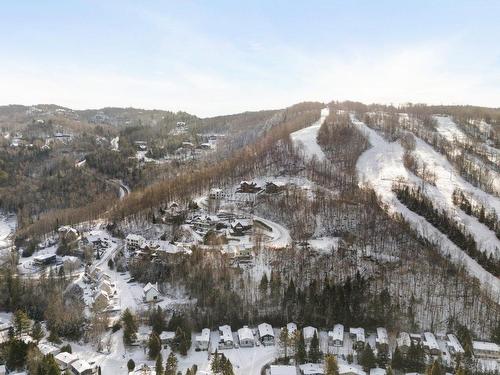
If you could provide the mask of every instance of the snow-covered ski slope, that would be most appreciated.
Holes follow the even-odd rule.
[[[439,244],[439,248],[445,255],[449,255],[453,260],[464,265],[470,274],[478,278],[485,289],[491,290],[495,295],[500,295],[500,280],[486,271],[473,259],[454,244],[444,235],[422,217],[410,210],[397,199],[392,189],[393,181],[402,178],[415,185],[421,185],[422,181],[406,169],[403,164],[403,158],[404,150],[398,142],[388,142],[375,131],[351,115],[352,121],[367,137],[372,147],[363,153],[357,163],[357,169],[361,186],[372,187],[391,213],[399,213],[423,236]],[[454,208],[451,199],[452,192],[457,187],[471,194],[477,199],[500,212],[500,200],[474,187],[462,179],[444,157],[435,151],[431,147],[421,140],[417,138],[415,154],[435,168],[437,178],[435,187],[427,185],[425,193],[432,198],[434,203],[441,206],[451,213],[455,213],[455,217],[463,222],[474,236],[480,247],[485,251],[493,251],[492,247],[499,244],[493,233],[475,219]]]
[[[320,128],[329,114],[329,108],[327,107],[322,109],[320,119],[318,120],[310,126],[302,129],[291,134],[292,141],[298,145],[302,145],[305,155],[309,158],[316,157],[320,161],[325,160],[325,155],[321,148],[317,142],[317,136]]]

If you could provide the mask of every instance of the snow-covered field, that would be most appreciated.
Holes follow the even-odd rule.
[[[302,145],[306,156],[310,158],[314,156],[321,161],[325,159],[325,155],[321,148],[317,142],[317,135],[321,126],[324,122],[326,118],[329,114],[329,108],[322,109],[320,119],[310,126],[302,129],[291,134],[291,137],[294,143]]]
[[[372,187],[380,198],[387,206],[390,213],[400,213],[423,236],[439,244],[439,249],[458,263],[463,263],[471,274],[478,278],[484,287],[499,295],[500,291],[500,281],[481,267],[478,263],[467,255],[444,235],[423,218],[410,210],[399,201],[392,190],[393,182],[400,178],[415,184],[421,184],[421,179],[406,170],[403,164],[403,147],[397,142],[388,143],[375,131],[356,119],[352,115],[352,121],[367,137],[372,147],[361,155],[357,163],[357,169],[361,186]],[[500,200],[470,185],[457,174],[445,159],[422,141],[417,139],[416,154],[428,163],[435,167],[437,179],[435,188],[428,188],[426,194],[434,194],[433,201],[437,202],[452,211],[451,194],[456,186],[480,198],[487,204],[499,212]],[[486,235],[484,226],[471,217],[463,217],[464,213],[459,213],[457,218],[462,219],[476,239],[484,248],[499,243],[490,235]]]

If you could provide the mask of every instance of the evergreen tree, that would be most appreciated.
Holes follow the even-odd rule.
[[[370,345],[367,343],[364,348],[361,354],[361,356],[359,360],[360,365],[366,370],[364,371],[368,371],[372,368],[375,368],[376,362],[375,356],[373,351]]]
[[[177,359],[174,353],[172,352],[171,352],[168,357],[166,362],[165,369],[165,375],[176,375],[177,371],[177,367],[178,363]]]
[[[132,372],[135,368],[135,363],[133,359],[129,359],[127,363],[127,368],[129,372]]]
[[[25,311],[21,310],[16,310],[13,317],[13,324],[15,331],[15,336],[19,336],[23,333],[27,332],[30,328],[31,326],[31,322],[28,316]]]
[[[136,339],[137,328],[138,329],[135,317],[127,307],[122,315],[122,323],[124,328],[123,339],[125,345],[131,345]]]
[[[163,360],[161,352],[160,352],[157,357],[155,367],[156,374],[163,374],[164,369],[163,368]]]
[[[388,366],[386,371],[386,375],[394,375],[393,371],[391,366]]]
[[[500,320],[499,320],[496,325],[494,330],[492,334],[492,339],[496,344],[500,344]]]
[[[321,352],[319,346],[319,341],[318,336],[316,331],[315,331],[309,347],[309,353],[308,357],[309,361],[313,363],[317,363],[320,361],[321,357]]]
[[[339,375],[339,371],[337,362],[335,356],[330,354],[325,356],[325,375]]]
[[[148,354],[149,358],[153,360],[153,359],[157,358],[161,350],[161,341],[157,333],[153,332],[150,335],[148,342]]]
[[[391,366],[393,368],[399,370],[403,369],[404,363],[404,359],[400,350],[398,346],[396,346],[395,350],[392,357]]]
[[[34,341],[37,343],[45,336],[42,326],[39,321],[36,321],[33,326],[32,329],[31,335]]]
[[[286,363],[288,363],[288,351],[290,344],[290,335],[288,330],[287,327],[283,327],[280,332],[279,338],[279,342],[278,343],[281,348],[282,349],[284,358]]]
[[[303,364],[306,362],[307,356],[304,338],[302,331],[303,330],[298,330],[297,333],[298,331],[296,342],[296,347],[295,352],[296,362],[299,364]]]

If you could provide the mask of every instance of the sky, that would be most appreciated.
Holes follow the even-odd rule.
[[[112,106],[185,111],[200,116],[210,116],[254,110],[281,108],[303,101],[357,100],[367,103],[392,103],[467,104],[500,107],[500,1],[462,0],[375,1],[263,0],[242,1],[82,0],[1,0],[0,5],[0,104],[57,104],[75,109],[96,108]]]

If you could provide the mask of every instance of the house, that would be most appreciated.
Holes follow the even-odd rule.
[[[270,368],[270,375],[297,375],[297,370],[295,366],[285,365],[271,365]]]
[[[417,333],[410,333],[410,336],[411,340],[414,344],[415,345],[420,344],[422,342],[422,338],[421,334]]]
[[[387,331],[386,329],[382,327],[378,327],[377,329],[376,342],[376,347],[379,352],[389,353],[389,344]]]
[[[13,325],[9,322],[4,322],[0,321],[0,345],[5,343],[9,341],[9,331],[12,326]]]
[[[110,296],[114,295],[116,293],[116,289],[114,285],[115,284],[113,284],[107,280],[106,281],[105,279],[100,282],[99,287],[100,290],[105,292]]]
[[[56,254],[43,254],[36,256],[33,258],[33,262],[35,266],[41,267],[50,265],[56,263]]]
[[[286,328],[290,337],[294,337],[297,331],[298,331],[296,323],[290,322],[283,328]]]
[[[140,248],[145,241],[145,239],[143,236],[134,234],[128,234],[126,238],[126,241],[127,247],[130,251],[134,251]]]
[[[490,342],[474,341],[472,343],[474,354],[477,358],[488,359],[493,359],[500,360],[500,347],[498,344]]]
[[[201,335],[195,337],[195,348],[199,350],[207,350],[209,349],[210,339],[210,330],[209,328],[205,328],[201,330]]]
[[[316,328],[309,326],[303,328],[303,333],[304,341],[307,348],[310,345],[312,340],[314,336],[314,334],[318,335],[318,332]]]
[[[50,354],[54,356],[60,353],[60,349],[50,344],[46,343],[39,343],[38,346],[38,348],[43,355],[45,356]]]
[[[171,331],[163,331],[159,336],[161,344],[164,345],[166,345],[171,344],[175,336],[175,332]],[[149,340],[149,337],[148,338]]]
[[[71,363],[70,368],[71,368],[71,372],[75,375],[92,375],[94,372],[94,367],[90,365],[87,361],[80,359],[77,360]]]
[[[324,368],[322,364],[312,363],[307,363],[305,364],[300,364],[299,368],[301,375],[324,375],[325,373]]]
[[[74,362],[78,360],[78,358],[73,354],[65,352],[60,352],[62,353],[57,354],[54,358],[60,369],[63,372],[70,368],[70,365]]]
[[[94,299],[94,304],[107,307],[110,303],[110,299],[109,295],[105,291],[99,290],[97,294]]]
[[[398,347],[401,352],[402,353],[406,355],[408,352],[410,348],[411,344],[411,339],[410,335],[406,332],[400,332],[398,336],[396,341]]]
[[[252,221],[249,219],[238,219],[232,223],[231,224],[231,231],[232,229],[231,235],[238,236],[243,236],[246,232],[252,228]]]
[[[258,325],[258,330],[259,338],[263,345],[266,346],[274,345],[275,343],[275,336],[274,331],[271,325],[267,323],[262,323]]]
[[[466,354],[462,346],[457,337],[453,334],[448,334],[447,337],[448,341],[447,339],[446,345],[450,355],[455,356]]]
[[[233,348],[234,344],[234,341],[231,328],[229,325],[224,325],[219,327],[219,336],[218,348],[221,349],[229,349]]]
[[[426,351],[431,355],[440,355],[441,353],[439,346],[435,337],[433,333],[429,332],[424,332],[423,337],[424,337],[423,342],[423,346]]]
[[[382,368],[374,368],[370,369],[369,375],[386,375],[386,370]]]
[[[237,190],[238,193],[256,193],[262,190],[260,187],[259,188],[255,182],[243,181],[242,181],[241,180],[240,185]]]
[[[211,188],[209,194],[209,198],[215,200],[220,200],[225,198],[226,196],[226,195],[222,189],[216,188]]]
[[[72,242],[78,239],[79,237],[79,232],[75,228],[65,225],[67,226],[61,226],[58,230],[58,235],[60,240],[65,240],[68,242]]]
[[[328,344],[332,346],[343,346],[344,337],[344,326],[341,324],[336,324],[334,327],[333,331],[329,331],[328,334]]]
[[[268,194],[275,194],[280,192],[284,189],[284,185],[275,183],[276,182],[266,182],[265,188],[265,192]]]
[[[255,344],[254,336],[252,330],[247,326],[243,326],[245,327],[241,328],[237,331],[239,344],[240,347],[253,347]]]
[[[351,327],[349,331],[350,336],[353,342],[355,349],[362,349],[364,346],[366,342],[365,332],[364,328],[358,327],[360,328],[357,328]]]
[[[143,298],[144,302],[149,303],[158,301],[160,294],[157,285],[154,285],[150,283],[148,283],[143,289]]]
[[[6,366],[4,365],[0,365],[0,375],[6,375]]]
[[[365,375],[367,374],[363,370],[356,366],[343,363],[339,363],[338,367],[338,371],[339,375]]]

